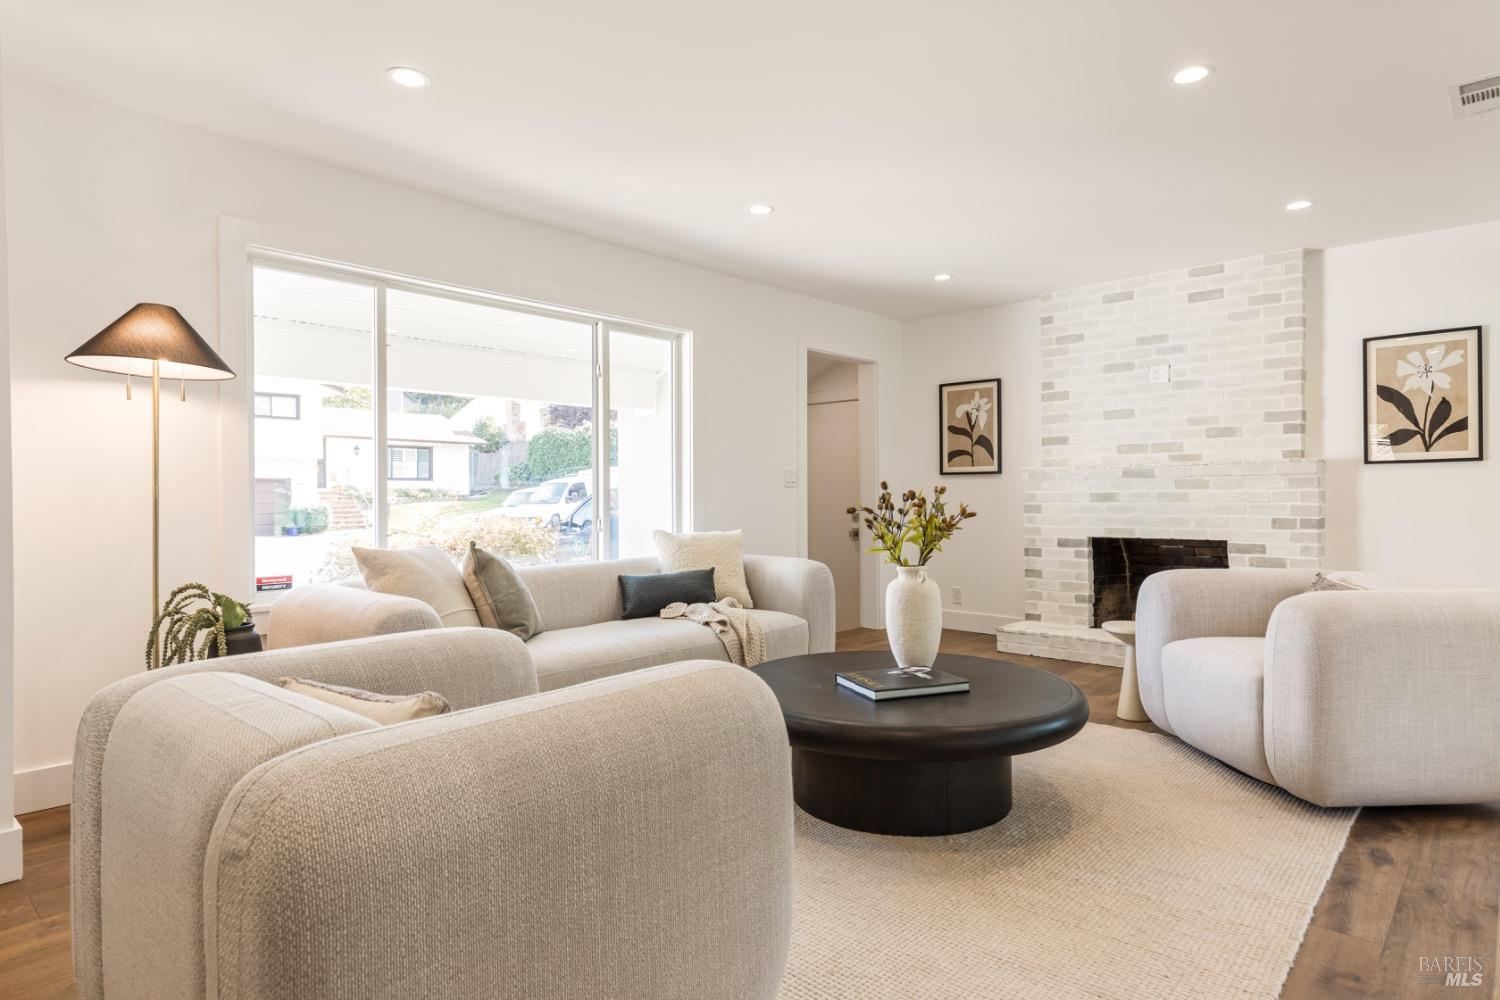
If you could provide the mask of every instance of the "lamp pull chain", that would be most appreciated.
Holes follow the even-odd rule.
[[[180,401],[186,402],[185,385],[185,379],[180,380]]]
[[[125,389],[125,397],[127,401],[132,400],[132,388],[131,377],[127,372],[126,376]]]

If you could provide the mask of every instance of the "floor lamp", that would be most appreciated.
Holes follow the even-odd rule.
[[[126,399],[131,398],[131,377],[151,378],[152,420],[152,559],[151,595],[153,620],[159,611],[160,503],[160,384],[164,380],[181,382],[180,398],[185,401],[185,380],[225,380],[235,378],[235,374],[174,307],[141,302],[68,355],[65,360],[80,367],[126,375]]]

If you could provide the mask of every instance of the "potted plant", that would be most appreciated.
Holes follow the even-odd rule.
[[[189,583],[178,587],[171,592],[153,623],[148,638],[145,656],[147,669],[213,657],[260,651],[263,639],[256,632],[250,611],[244,604],[197,583]]]
[[[847,508],[846,513],[864,515],[864,527],[874,535],[875,545],[870,551],[883,554],[899,575],[887,587],[885,599],[887,637],[897,664],[903,670],[931,667],[937,654],[942,631],[941,594],[938,584],[926,574],[925,566],[951,536],[976,514],[961,503],[956,513],[947,513],[945,497],[947,486],[935,486],[931,501],[920,491],[906,490],[897,501],[884,481],[875,507],[863,506]],[[909,544],[916,547],[916,561],[909,563],[905,550]]]

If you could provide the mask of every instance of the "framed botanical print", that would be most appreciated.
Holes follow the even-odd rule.
[[[940,428],[940,474],[999,474],[1001,470],[1000,438],[1001,386],[1000,378],[973,381],[946,383],[939,386]]]
[[[1483,430],[1481,328],[1476,326],[1364,339],[1364,461],[1368,464],[1482,460]]]

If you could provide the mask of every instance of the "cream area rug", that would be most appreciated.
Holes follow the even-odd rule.
[[[1277,997],[1357,810],[1321,809],[1243,775],[1171,737],[1092,724],[1070,741],[1014,761],[1014,806],[1008,818],[985,830],[944,838],[898,838],[844,831],[798,811],[792,946],[780,1000],[1073,1000],[1089,998],[1216,1000]]]

